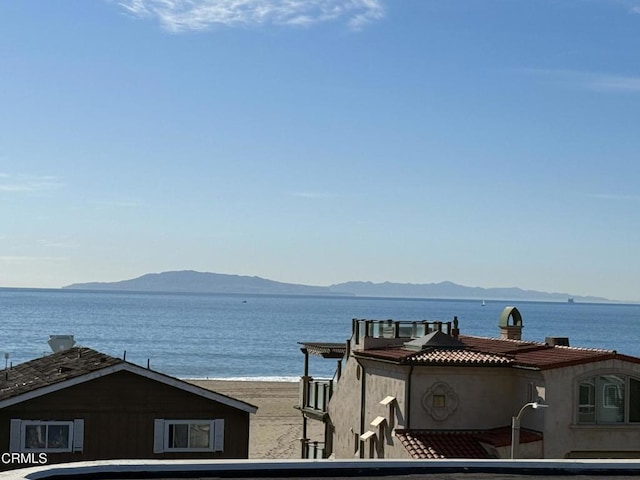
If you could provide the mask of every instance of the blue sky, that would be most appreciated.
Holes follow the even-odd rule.
[[[76,282],[121,280],[152,272],[183,269],[259,276],[285,282],[324,285],[352,280],[428,283],[448,280],[469,286],[521,288],[640,301],[640,160],[640,0],[300,0],[69,0],[54,2],[25,0],[0,3],[0,287],[58,287]]]

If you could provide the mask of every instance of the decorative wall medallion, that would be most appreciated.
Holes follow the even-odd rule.
[[[427,411],[434,420],[438,421],[442,421],[449,417],[457,409],[459,402],[458,396],[450,386],[444,382],[436,382],[427,390],[422,399],[423,408]]]

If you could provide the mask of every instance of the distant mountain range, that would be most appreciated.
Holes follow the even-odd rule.
[[[516,287],[504,288],[487,288],[463,286],[448,281],[437,283],[418,284],[385,282],[379,283],[352,281],[323,287],[278,282],[255,276],[246,276],[190,271],[172,271],[159,273],[150,273],[137,278],[115,282],[76,283],[62,288],[67,289],[154,292],[243,294],[316,295],[331,295],[416,298],[510,300],[555,301],[567,302],[570,297],[577,302],[611,302],[605,298],[589,296],[576,296],[566,293],[552,293],[521,289]]]

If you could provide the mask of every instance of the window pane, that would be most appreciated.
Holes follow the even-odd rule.
[[[634,378],[630,378],[629,387],[630,388],[629,395],[629,422],[640,422],[640,381]]]
[[[47,433],[47,448],[58,449],[67,449],[69,446],[69,425],[49,425]]]
[[[190,434],[190,448],[210,448],[210,424],[191,424],[189,432]]]
[[[46,445],[45,441],[46,437],[46,425],[27,425],[25,428],[25,449],[44,449]]]
[[[619,423],[624,422],[624,402],[625,394],[624,389],[625,385],[625,381],[624,377],[613,375],[604,375],[599,378],[599,392],[600,396],[597,415],[598,423]]]
[[[595,378],[591,378],[586,381],[581,383],[579,386],[579,402],[578,419],[579,423],[595,423]]]
[[[169,427],[169,444],[170,448],[188,448],[188,439],[189,425],[185,424],[171,424]]]

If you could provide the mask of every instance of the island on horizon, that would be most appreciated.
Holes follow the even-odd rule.
[[[185,270],[156,273],[149,273],[136,278],[113,282],[99,282],[77,283],[62,287],[62,289],[177,293],[255,294],[278,295],[303,295],[420,298],[498,300],[509,300],[601,303],[611,303],[616,301],[596,296],[579,296],[567,293],[553,293],[522,289],[515,287],[493,288],[472,287],[461,285],[448,281],[420,284],[387,282],[377,283],[362,281],[353,281],[325,286],[315,286],[280,282],[258,277]]]

